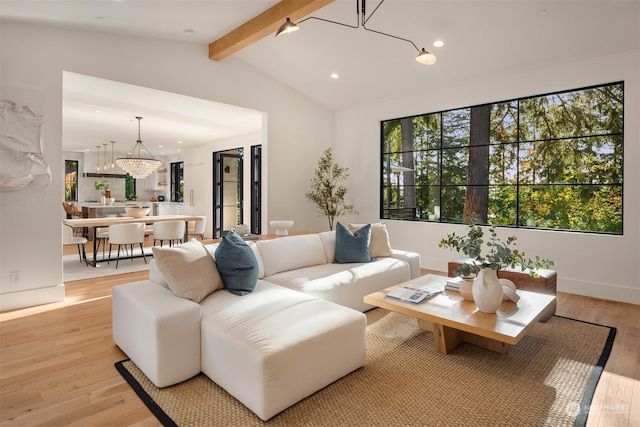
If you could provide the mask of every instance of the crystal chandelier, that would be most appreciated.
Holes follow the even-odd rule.
[[[161,163],[159,160],[151,158],[149,153],[142,143],[140,136],[140,121],[143,117],[135,116],[138,121],[138,138],[135,145],[125,158],[120,158],[116,159],[116,165],[122,169],[134,178],[139,179],[146,178],[156,170],[157,170]]]

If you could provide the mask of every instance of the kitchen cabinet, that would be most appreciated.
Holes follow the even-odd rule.
[[[145,183],[144,187],[146,191],[147,190],[155,191],[158,189],[157,182],[157,172],[154,172],[145,178]]]
[[[162,168],[149,175],[145,180],[145,190],[155,191],[162,190],[166,189],[167,185],[167,168]]]
[[[165,202],[157,202],[158,210],[158,215],[182,215],[185,211],[183,203]]]

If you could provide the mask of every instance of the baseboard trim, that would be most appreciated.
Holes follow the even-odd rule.
[[[65,297],[65,284],[60,284],[58,285],[44,288],[32,289],[0,294],[0,311],[6,311],[57,302],[64,301]]]
[[[592,282],[582,280],[566,278],[558,276],[557,285],[557,291],[562,292],[591,297],[632,304],[640,305],[640,289],[621,286],[604,283]]]

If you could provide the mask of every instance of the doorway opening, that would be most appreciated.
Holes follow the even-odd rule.
[[[239,148],[215,152],[213,154],[213,238],[219,238],[225,235],[232,229],[241,224],[248,224],[251,234],[261,234],[261,145],[250,147],[250,170],[245,172],[245,148]],[[250,180],[250,201],[249,212],[245,212],[245,173]]]

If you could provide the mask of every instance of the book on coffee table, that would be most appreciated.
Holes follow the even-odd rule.
[[[459,292],[460,286],[464,283],[464,279],[462,277],[458,276],[459,277],[449,278],[447,281],[445,285],[445,289],[454,291]]]
[[[386,297],[405,302],[417,304],[421,303],[430,299],[441,293],[443,291],[423,286],[413,285],[404,285],[396,288],[386,294]]]

